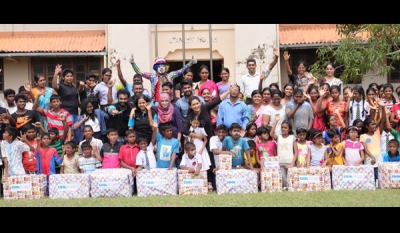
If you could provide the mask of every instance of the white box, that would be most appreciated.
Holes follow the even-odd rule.
[[[132,172],[130,169],[120,168],[107,168],[105,169],[97,169],[93,172],[89,173],[91,186],[90,193],[91,197],[128,197],[132,196],[133,192],[133,188],[134,182]]]
[[[400,162],[381,162],[379,163],[378,164],[378,172],[379,188],[384,189],[400,188]]]
[[[164,196],[177,195],[178,191],[178,186],[177,182],[178,176],[177,169],[168,170],[167,168],[156,168],[148,170],[144,169],[137,173],[136,177],[137,187],[137,194],[139,197],[152,196]]]
[[[331,190],[331,186],[330,175],[329,167],[313,166],[308,167],[303,167],[299,168],[297,167],[293,167],[288,169],[287,179],[288,191],[292,192],[299,191],[324,191]]]
[[[334,190],[375,190],[374,166],[370,165],[349,166],[339,165],[333,165],[332,170],[332,181]]]
[[[49,176],[49,197],[53,199],[58,198],[86,198],[90,197],[90,175],[83,173],[81,174],[53,174]]]
[[[257,177],[257,173],[254,171],[246,169],[234,169],[230,170],[216,170],[216,178],[217,194],[236,193],[258,193]]]
[[[190,173],[186,170],[179,169],[178,172],[178,183],[179,195],[199,195],[208,194],[208,192],[207,171],[201,170],[203,171],[200,171],[199,175],[194,175],[194,173]]]

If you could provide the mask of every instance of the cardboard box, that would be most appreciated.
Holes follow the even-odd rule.
[[[332,168],[332,181],[334,190],[375,190],[374,166],[370,165],[350,166],[338,165],[334,165]]]
[[[144,169],[137,173],[136,177],[137,187],[137,195],[141,197],[150,196],[164,196],[177,195],[178,191],[178,186],[177,182],[178,176],[176,167],[172,170],[167,170],[167,168],[156,168],[148,170]]]
[[[265,168],[267,169],[261,171],[260,177],[261,181],[261,191],[262,193],[271,192],[282,192],[282,176],[280,168]]]
[[[378,164],[378,172],[379,188],[384,189],[400,188],[400,162],[381,162],[379,163]]]
[[[218,194],[235,193],[258,193],[257,177],[257,173],[251,170],[245,169],[233,169],[231,170],[216,170],[216,180],[217,192]]]
[[[199,175],[194,175],[194,173],[190,173],[186,170],[179,169],[178,172],[178,191],[179,195],[197,195],[208,194],[208,192],[207,171],[202,170]]]
[[[324,191],[331,190],[330,174],[329,167],[311,166],[310,167],[302,168],[293,167],[288,169],[287,179],[288,191],[292,192],[301,191]]]
[[[30,175],[19,175],[4,177],[3,188],[4,198],[5,200],[26,199],[41,199],[47,195],[47,175],[43,174],[35,175],[28,174]]]
[[[218,169],[221,170],[231,170],[232,168],[232,157],[231,155],[223,154],[219,154],[218,157]]]
[[[134,182],[132,172],[130,169],[120,168],[107,168],[105,169],[97,169],[93,172],[89,174],[90,178],[90,185],[91,183],[90,193],[91,197],[128,197],[132,196],[133,192],[133,188]]]
[[[86,198],[90,197],[90,178],[89,174],[53,174],[49,176],[49,197],[53,199],[58,198]]]

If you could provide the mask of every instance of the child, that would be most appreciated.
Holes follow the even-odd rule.
[[[244,155],[246,155],[248,161],[251,161],[250,149],[248,143],[245,139],[240,136],[241,126],[237,123],[232,123],[230,127],[229,132],[231,136],[226,136],[223,141],[222,147],[222,151],[228,151],[232,152],[232,168],[243,168],[243,167],[250,170],[255,170],[252,163],[245,163],[244,159]]]
[[[202,168],[202,157],[198,152],[197,154],[196,145],[192,142],[187,142],[184,146],[184,148],[185,154],[183,154],[181,163],[180,164],[181,169],[190,171],[188,172],[190,173],[194,173],[194,175],[199,175],[200,171]]]
[[[272,138],[270,135],[270,127],[258,127],[256,133],[259,142],[257,143],[256,144],[257,158],[257,162],[260,166],[261,168],[261,161],[262,157],[276,156],[277,154],[277,147],[276,143]]]
[[[26,174],[37,174],[37,162],[36,155],[33,151],[28,151],[23,153],[22,161]],[[35,149],[36,152],[37,145],[36,132],[36,128],[31,124],[26,124],[24,128],[25,128],[26,138],[29,142]]]
[[[162,136],[157,130],[156,134],[157,154],[157,160],[156,167],[159,168],[166,168],[169,170],[171,170],[176,167],[175,162],[177,153],[179,153],[179,140],[175,138],[172,137],[172,128],[171,124],[167,123],[162,123],[164,124],[160,124],[159,128],[163,134]],[[156,123],[151,123],[154,124]]]
[[[77,144],[72,139],[71,141],[67,141],[63,147],[63,152],[62,157],[63,155],[63,161],[60,168],[60,174],[79,174],[80,172],[78,168],[79,166],[79,156],[75,154]]]
[[[322,132],[323,143],[326,145],[330,144],[330,139],[327,133],[329,129],[333,129],[337,131],[341,136],[346,129],[345,124],[345,123],[343,120],[343,119],[339,113],[339,109],[335,109],[334,112],[337,116],[340,122],[340,125],[342,125],[338,127],[337,121],[335,115],[330,114],[326,115],[325,119],[326,125],[326,130]],[[342,137],[340,137],[340,141],[342,141]]]
[[[400,142],[395,139],[391,139],[393,140],[390,140],[388,146],[389,144],[389,149],[383,156],[383,162],[400,162],[400,156],[399,143]]]
[[[253,166],[253,168],[261,168],[261,162],[258,162],[257,159],[258,156],[256,152],[256,143],[252,140],[248,140],[249,150],[251,158],[251,162]],[[244,158],[246,163],[248,163],[247,157],[245,153],[244,155]]]
[[[232,152],[222,151],[222,143],[228,133],[228,129],[224,124],[220,124],[216,129],[216,135],[211,137],[209,145],[210,145],[210,150],[214,156],[215,166],[215,167],[213,170],[214,173],[219,166],[219,154],[229,154],[233,155],[233,153]]]
[[[192,132],[201,135],[203,135],[203,139],[187,137],[185,137],[184,143],[185,145],[188,141],[192,141],[196,146],[197,153],[199,153],[202,157],[202,169],[204,170],[208,170],[211,164],[210,158],[206,147],[208,141],[207,137],[207,133],[205,131],[204,127],[200,126],[200,122],[197,117],[197,115],[191,120],[190,121],[191,125],[190,130]]]
[[[91,145],[90,142],[85,142],[81,144],[81,148],[83,152],[83,156],[78,159],[80,173],[91,173],[95,171],[95,169],[99,169],[103,166],[99,160],[100,156],[98,152],[97,151],[96,145]],[[92,152],[94,156],[95,154],[95,157],[92,156]]]
[[[42,135],[41,133],[40,145],[38,141],[38,143],[36,156],[38,163],[37,162],[38,170],[38,174],[47,174],[45,175],[57,174],[55,166],[56,164],[60,165],[62,162],[63,158],[59,156],[57,151],[54,147],[50,147],[50,137],[49,133],[43,133]]]
[[[30,151],[34,152],[35,148],[30,144],[25,135],[21,131],[20,135],[19,140],[17,139],[18,135],[18,129],[14,127],[5,127],[3,135],[3,139],[1,142],[1,153],[3,157],[4,167],[4,177],[7,177],[11,175],[22,175],[26,174],[22,161],[23,152],[27,152]]]
[[[400,133],[395,129],[391,127],[391,123],[390,122],[388,113],[390,113],[390,111],[387,107],[385,110],[387,114],[385,114],[385,126],[382,132],[381,139],[381,144],[380,142],[381,147],[381,151],[382,157],[389,149],[389,141],[393,139],[400,140]]]
[[[311,129],[309,130],[310,140],[314,143],[310,145],[308,145],[308,147],[310,151],[310,165],[313,166],[321,166],[324,164],[325,160],[325,153],[327,146],[322,143],[322,131],[315,129]]]
[[[294,134],[292,130],[292,127],[289,121],[285,120],[281,123],[281,135],[275,135],[275,129],[280,119],[280,115],[276,113],[274,123],[271,130],[270,135],[273,139],[277,141],[277,155],[279,159],[281,174],[282,172],[282,183],[283,189],[287,189],[287,169],[293,167],[295,163],[294,148],[294,143],[295,139]]]
[[[81,147],[82,143],[86,141],[90,142],[91,145],[96,144],[98,151],[99,154],[103,145],[103,143],[101,139],[98,139],[93,137],[94,133],[93,129],[91,125],[85,125],[83,128],[84,141],[83,139],[79,144],[78,152],[79,156],[82,156],[82,152]]]
[[[354,120],[359,119],[363,121],[368,117],[370,113],[368,101],[365,100],[365,92],[362,86],[361,85],[357,85],[355,86],[354,86],[351,93],[349,93],[349,98],[346,106],[347,110],[345,111],[349,112],[349,125],[353,125]],[[352,96],[354,98],[351,100]]]
[[[344,150],[344,143],[340,142],[341,136],[341,134],[335,130],[334,129],[330,129],[329,131],[328,129],[328,137],[330,138],[330,142],[327,146],[327,150],[325,152],[325,161],[323,165],[323,166],[328,165],[330,169],[331,172],[332,170],[332,166],[335,165],[342,165],[346,164],[343,154]]]
[[[66,121],[65,114],[60,114],[59,119],[62,123],[63,127],[63,133],[61,138],[59,138],[59,132],[58,128],[54,127],[48,129],[48,131],[50,138],[50,142],[49,146],[55,148],[57,151],[58,155],[61,155],[62,153],[62,146],[64,145],[68,132],[68,127],[66,123]],[[59,174],[60,168],[59,164],[55,164],[56,173]],[[50,124],[50,120],[49,118],[49,122]]]
[[[294,144],[294,155],[296,163],[296,167],[309,167],[310,163],[310,150],[307,144],[306,138],[307,134],[307,132],[306,128],[302,127],[298,127],[296,130],[297,139]]]
[[[136,175],[136,162],[137,156],[140,150],[139,146],[136,142],[136,138],[137,136],[135,131],[133,130],[127,130],[125,134],[126,136],[125,135],[126,144],[120,147],[120,149],[118,157],[120,164],[121,167],[129,169],[132,171],[134,178]]]
[[[102,168],[119,168],[120,166],[120,162],[118,158],[118,155],[120,151],[120,147],[123,146],[123,143],[117,141],[118,137],[119,137],[118,130],[113,128],[109,128],[108,130],[107,128],[107,134],[108,142],[104,143],[100,151],[100,156],[102,157],[98,160],[102,163]]]
[[[256,136],[257,127],[256,123],[252,122],[249,122],[246,126],[246,131],[244,137],[247,141],[252,140],[255,142],[257,141],[257,134]]]
[[[138,154],[137,153],[136,161],[137,171],[144,169],[148,170],[156,168],[156,157],[154,153],[154,147],[152,142],[148,146],[147,139],[143,137],[139,137],[136,142],[139,146],[140,150]]]

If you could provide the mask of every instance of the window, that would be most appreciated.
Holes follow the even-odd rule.
[[[52,85],[52,81],[56,65],[61,64],[63,69],[66,68],[72,68],[74,71],[74,81],[78,88],[79,84],[79,81],[85,81],[85,77],[86,73],[91,72],[95,74],[99,79],[99,72],[101,69],[101,57],[64,57],[48,58],[34,57],[31,59],[32,67],[32,72],[33,76],[31,82],[31,83],[35,84],[34,76],[38,74],[43,74],[47,78],[48,86],[51,87]]]
[[[4,72],[4,69],[3,58],[0,58],[0,71],[1,69],[0,74],[0,91],[4,91],[4,74],[3,76]]]

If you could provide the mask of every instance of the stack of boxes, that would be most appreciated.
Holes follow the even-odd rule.
[[[261,160],[264,165],[264,169],[262,170],[260,175],[261,183],[261,191],[262,193],[271,192],[282,192],[282,176],[278,157],[272,156],[268,157],[263,157]]]

